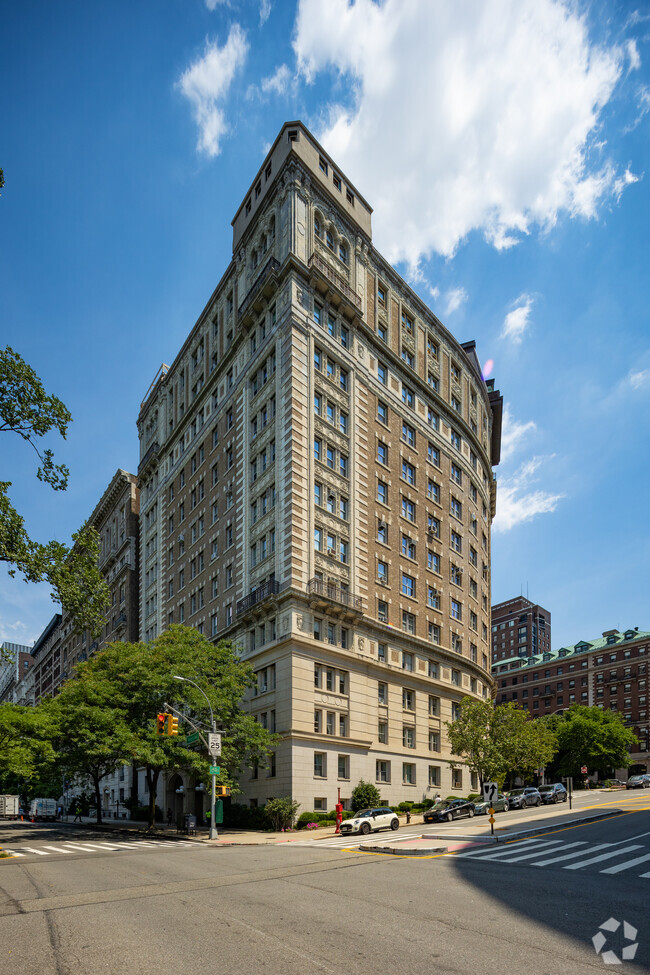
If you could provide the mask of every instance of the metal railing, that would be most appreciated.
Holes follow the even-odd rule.
[[[247,294],[238,308],[238,317],[242,317],[261,286],[269,275],[280,267],[279,263],[275,258],[271,257],[264,266],[252,285]]]
[[[268,580],[259,586],[245,597],[237,602],[236,611],[238,616],[247,611],[255,605],[272,595],[277,595],[280,591],[280,583],[276,580]]]
[[[362,302],[360,297],[349,285],[342,275],[337,272],[333,267],[318,254],[314,252],[308,261],[308,266],[315,268],[327,278],[339,291],[343,293],[348,300],[352,302],[360,312],[362,308]]]
[[[360,597],[338,586],[320,579],[313,578],[307,583],[307,592],[311,594],[316,594],[324,597],[332,601],[340,603],[360,612],[362,609],[362,601]]]

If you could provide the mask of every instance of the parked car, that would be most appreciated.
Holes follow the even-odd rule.
[[[365,834],[382,829],[389,829],[396,830],[399,826],[399,819],[392,809],[385,807],[360,809],[353,817],[342,822],[340,828],[342,834],[360,833]]]
[[[650,787],[650,776],[644,775],[636,775],[629,778],[626,784],[626,789],[642,788],[646,788]]]
[[[523,808],[527,806],[540,806],[542,802],[542,798],[537,788],[531,787],[513,789],[506,793],[510,808]]]
[[[568,795],[567,791],[563,784],[559,783],[553,783],[555,784],[544,785],[539,787],[538,790],[543,802],[546,804],[553,804],[562,801],[567,801]]]
[[[508,798],[503,794],[499,793],[496,799],[492,803],[483,801],[474,802],[475,812],[476,815],[488,814],[491,806],[496,813],[502,811],[508,812],[510,806]]]
[[[449,822],[456,818],[473,817],[475,813],[475,808],[474,803],[461,799],[454,799],[452,800],[442,800],[438,802],[424,813],[423,819],[424,823],[440,822],[445,821]]]

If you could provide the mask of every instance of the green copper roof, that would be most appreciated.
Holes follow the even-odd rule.
[[[650,631],[641,631],[637,629],[629,629],[624,631],[607,631],[608,635],[586,641],[582,639],[575,644],[544,652],[531,657],[523,657],[515,656],[502,660],[494,662],[492,666],[493,672],[502,669],[514,669],[511,664],[515,663],[521,668],[537,666],[546,663],[577,656],[585,653],[604,649],[613,648],[639,640],[649,639]]]

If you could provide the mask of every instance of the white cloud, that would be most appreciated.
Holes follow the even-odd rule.
[[[272,7],[271,0],[261,0],[260,5],[260,26],[264,25],[268,19],[270,15]]]
[[[286,94],[292,79],[292,75],[290,70],[286,64],[282,64],[276,70],[274,74],[263,79],[261,83],[261,88],[264,93],[274,93],[278,95]]]
[[[636,70],[640,68],[641,64],[641,60],[635,40],[631,39],[626,42],[626,48],[630,64],[630,70]]]
[[[540,514],[552,513],[564,495],[551,493],[538,489],[530,490],[531,484],[539,468],[548,458],[535,457],[521,465],[514,475],[499,478],[497,490],[497,511],[492,527],[493,532],[506,532],[518,525],[530,521]]]
[[[632,370],[628,375],[627,380],[630,386],[634,389],[639,389],[650,388],[650,369],[644,369],[642,370]]]
[[[215,10],[217,6],[222,5],[227,5],[229,0],[205,0],[206,7],[211,11]]]
[[[237,23],[231,27],[226,43],[220,49],[217,42],[207,42],[204,55],[190,66],[179,79],[178,86],[191,103],[199,131],[197,150],[206,152],[210,156],[217,156],[221,149],[220,142],[229,129],[224,111],[219,104],[226,96],[236,72],[242,68],[247,56],[249,46],[244,31]]]
[[[515,307],[506,315],[501,335],[502,338],[510,339],[515,344],[520,344],[530,323],[530,314],[533,302],[533,296],[522,294],[515,303]]]
[[[465,289],[461,287],[457,287],[449,290],[445,295],[446,305],[446,314],[449,315],[455,311],[468,299],[468,295]]]
[[[631,172],[628,167],[623,175],[623,176],[615,180],[613,190],[617,201],[619,200],[623,190],[632,184],[638,182],[639,176]]]
[[[602,112],[622,72],[627,53],[623,47],[598,47],[590,41],[586,20],[570,5],[554,0],[467,0],[386,0],[381,5],[370,0],[299,0],[294,40],[298,68],[308,82],[327,69],[343,76],[346,102],[329,106],[319,137],[374,205],[374,235],[389,260],[413,264],[434,251],[450,257],[468,234],[478,230],[498,249],[510,247],[535,226],[552,227],[562,211],[585,217],[596,216],[598,204],[612,193],[617,171],[601,154],[595,168],[590,155]]]
[[[510,410],[510,406],[506,403],[504,410],[502,422],[501,449],[501,462],[503,463],[516,453],[522,444],[524,444],[528,436],[537,431],[537,426],[533,420],[522,423],[515,420]]]

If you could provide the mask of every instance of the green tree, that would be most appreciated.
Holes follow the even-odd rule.
[[[479,777],[481,788],[485,781],[497,781],[502,785],[506,776],[518,774],[525,778],[538,768],[548,764],[557,748],[557,742],[551,729],[536,724],[525,710],[510,702],[495,707],[491,701],[478,701],[470,697],[464,697],[460,703],[460,713],[454,721],[445,723],[448,737],[453,753],[463,759],[466,766]]]
[[[538,719],[547,723],[557,736],[559,747],[552,769],[556,775],[579,777],[581,765],[586,765],[590,773],[597,771],[602,778],[613,768],[627,767],[629,763],[629,749],[639,743],[632,730],[626,727],[622,716],[617,712],[575,704],[561,714]]]
[[[297,815],[300,804],[290,797],[282,797],[268,800],[264,807],[264,812],[274,830],[279,831],[285,828],[291,827]]]
[[[372,784],[361,779],[353,790],[351,796],[351,808],[354,813],[361,809],[369,807],[378,806],[381,802],[381,796],[379,790]]]
[[[0,561],[7,564],[9,574],[21,573],[27,582],[48,581],[52,588],[52,597],[74,621],[77,630],[89,629],[94,636],[98,634],[105,621],[104,614],[108,604],[109,590],[98,568],[99,539],[96,530],[85,523],[72,537],[72,548],[54,540],[44,544],[33,541],[28,534],[24,521],[11,502],[9,494],[11,481],[0,481]],[[71,415],[60,399],[47,393],[36,373],[11,347],[0,349],[0,432],[13,432],[34,449],[39,461],[37,477],[56,491],[67,489],[69,470],[64,464],[55,464],[52,449],[41,447],[42,439],[53,430],[65,439]]]
[[[0,780],[4,782],[13,777],[14,781],[24,782],[37,777],[55,761],[55,754],[51,744],[52,728],[47,716],[38,708],[24,707],[9,703],[0,704]]]
[[[101,779],[114,772],[129,759],[133,751],[131,734],[126,724],[124,713],[112,706],[110,701],[89,680],[70,680],[65,682],[56,698],[44,702],[40,707],[49,717],[53,745],[56,753],[58,770],[68,779],[75,779],[83,784],[88,778],[92,782],[95,799],[97,822],[102,823]]]
[[[195,723],[210,728],[210,718],[205,699],[191,684],[175,680],[176,675],[193,680],[207,695],[218,726],[223,729],[220,784],[235,787],[242,769],[257,765],[264,766],[276,738],[241,709],[242,697],[256,681],[251,666],[239,660],[229,640],[213,644],[195,629],[177,625],[165,631],[150,644],[115,643],[96,654],[78,668],[78,682],[87,683],[95,700],[114,713],[116,722],[122,722],[130,735],[127,758],[144,767],[149,791],[149,827],[155,827],[155,797],[160,775],[163,771],[186,770],[201,778],[208,778],[208,758],[184,746],[184,733],[191,728],[181,720],[178,737],[158,736],[155,717],[168,704],[181,711]]]

